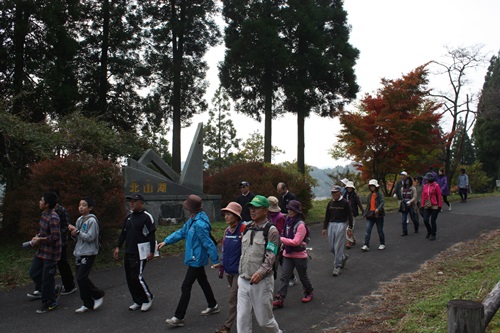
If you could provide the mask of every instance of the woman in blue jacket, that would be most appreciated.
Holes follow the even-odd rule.
[[[185,249],[184,264],[188,266],[188,269],[181,287],[181,296],[174,317],[166,320],[167,324],[178,327],[184,326],[184,319],[189,302],[192,286],[196,280],[197,280],[203,291],[208,304],[208,308],[200,313],[205,316],[220,312],[219,308],[211,287],[208,281],[204,266],[208,265],[208,256],[214,265],[219,263],[216,245],[210,235],[211,225],[208,217],[202,208],[202,199],[198,196],[194,195],[190,195],[183,203],[183,207],[190,212],[191,216],[189,220],[184,224],[182,228],[169,235],[164,241],[157,245],[160,250],[163,246],[173,244],[185,238]]]

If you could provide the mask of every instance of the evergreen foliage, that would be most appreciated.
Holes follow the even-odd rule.
[[[491,58],[490,63],[482,90],[478,107],[478,115],[474,130],[473,137],[479,161],[482,162],[485,171],[493,180],[500,179],[500,110],[500,51],[499,54]],[[493,182],[491,185],[494,186]]]

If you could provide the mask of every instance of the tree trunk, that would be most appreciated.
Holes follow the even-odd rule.
[[[264,162],[271,163],[272,157],[272,97],[273,99],[272,83],[267,70],[266,72],[263,84],[264,84],[265,112],[264,148]]]
[[[177,15],[176,1],[172,1],[171,5],[173,25],[174,26],[172,39],[173,47],[173,61],[174,65],[173,84],[173,126],[172,149],[172,168],[179,173],[181,172],[181,71],[183,52],[183,36],[184,12],[181,4],[179,19]]]
[[[13,110],[14,114],[20,114],[23,110],[22,98],[19,97],[24,88],[25,64],[25,42],[28,31],[28,26],[30,14],[23,1],[17,1],[16,3],[14,29],[14,62],[13,85],[14,97],[18,97],[13,99]]]
[[[298,135],[297,140],[297,164],[299,172],[303,175],[305,174],[305,127],[304,129],[305,121],[305,110],[303,110],[303,107],[300,107],[297,113],[297,131]]]
[[[110,24],[110,9],[109,0],[104,0],[102,6],[103,23],[100,65],[99,81],[98,104],[98,114],[105,114],[107,110],[107,105],[108,83],[107,79],[108,67],[109,34]]]
[[[448,333],[483,333],[485,328],[484,311],[483,303],[465,300],[452,300],[448,302]]]

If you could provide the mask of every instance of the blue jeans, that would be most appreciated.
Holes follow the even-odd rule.
[[[57,262],[52,260],[44,259],[35,256],[33,259],[32,264],[29,271],[29,275],[35,283],[35,290],[41,291],[42,295],[42,303],[53,303],[57,301],[56,297],[55,288],[55,277],[57,270]]]
[[[379,217],[374,220],[367,220],[364,245],[369,246],[370,239],[373,226],[374,225],[376,224],[377,230],[379,237],[380,243],[381,245],[385,245],[385,237],[383,229],[384,221],[384,217],[382,216],[380,217]]]
[[[414,227],[414,231],[418,233],[419,226],[419,222],[415,214],[414,208],[411,205],[406,212],[402,212],[402,229],[404,234],[408,233],[407,223],[408,215],[410,215],[410,219],[412,220]]]

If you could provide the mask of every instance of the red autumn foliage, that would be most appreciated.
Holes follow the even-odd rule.
[[[339,136],[339,140],[345,150],[345,154],[357,161],[364,179],[375,178],[382,182],[386,191],[386,176],[390,174],[398,174],[401,170],[405,170],[411,174],[419,174],[428,167],[429,163],[444,144],[440,133],[439,122],[441,115],[435,112],[441,105],[428,98],[429,92],[426,87],[427,83],[427,69],[424,65],[396,80],[382,80],[382,87],[375,96],[367,94],[362,100],[357,112],[345,112],[340,115],[340,121],[343,127]]]
[[[222,195],[222,205],[223,207],[236,198],[240,194],[239,183],[244,180],[250,183],[251,193],[267,196],[275,196],[279,198],[276,187],[279,182],[285,182],[290,191],[296,195],[298,200],[302,203],[302,207],[305,214],[310,209],[313,195],[310,185],[300,173],[292,174],[279,166],[258,162],[245,163],[235,164],[215,174],[204,176],[204,188],[206,193],[211,194],[218,194]]]
[[[59,203],[67,209],[70,215],[70,223],[74,224],[79,216],[78,205],[81,198],[90,196],[95,202],[94,213],[99,220],[102,240],[106,238],[106,229],[119,226],[125,215],[124,190],[124,182],[119,166],[110,161],[97,158],[84,154],[73,154],[68,156],[39,162],[30,167],[30,174],[27,182],[12,192],[7,192],[4,201],[4,222],[10,226],[10,231],[18,232],[27,237],[33,236],[38,230],[38,222],[41,214],[38,203],[43,193],[52,189],[58,189],[60,196]]]

